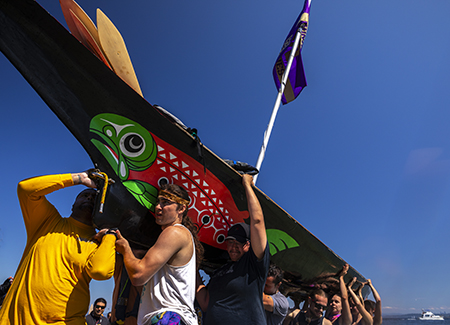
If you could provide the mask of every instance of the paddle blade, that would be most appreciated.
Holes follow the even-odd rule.
[[[97,9],[97,18],[98,34],[101,46],[115,73],[132,88],[138,93],[143,96],[125,44],[123,39],[120,33],[114,25],[104,13],[99,9]]]
[[[111,69],[111,67],[99,44],[99,38],[97,29],[92,21],[80,6],[74,0],[60,0],[61,7],[67,24],[73,36],[74,36],[94,54]]]

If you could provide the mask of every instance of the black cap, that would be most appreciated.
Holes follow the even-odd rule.
[[[224,240],[233,239],[243,244],[244,244],[248,241],[250,241],[250,227],[248,224],[242,223],[238,223],[234,225],[228,230],[227,238]]]

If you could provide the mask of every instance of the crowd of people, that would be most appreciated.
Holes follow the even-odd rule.
[[[90,171],[78,173],[42,176],[24,180],[18,184],[18,195],[27,234],[27,241],[23,255],[14,278],[7,281],[6,295],[0,309],[0,325],[39,324],[108,324],[146,324],[218,325],[225,324],[356,325],[381,325],[381,299],[369,279],[367,283],[376,302],[364,300],[361,294],[363,284],[353,291],[356,278],[346,285],[344,278],[348,270],[348,264],[336,275],[339,286],[324,290],[313,285],[301,309],[297,304],[295,310],[290,310],[288,300],[282,292],[284,271],[271,262],[263,212],[253,189],[253,176],[243,174],[242,181],[248,205],[249,223],[237,223],[229,229],[225,242],[230,261],[210,274],[209,283],[205,285],[199,271],[204,249],[197,236],[196,227],[188,216],[189,194],[183,187],[172,184],[163,185],[159,190],[154,215],[161,232],[154,245],[146,251],[135,251],[117,229],[102,229],[97,232],[93,226],[92,217],[97,193],[96,184]],[[72,207],[72,214],[64,219],[45,196],[55,191],[74,185],[83,185],[87,187],[78,194]],[[91,313],[87,313],[90,299],[89,284],[91,280],[106,280],[115,275],[112,315],[103,316],[107,303],[104,298],[95,299]]]
[[[308,296],[305,300],[302,308],[300,308],[298,302],[280,324],[287,325],[375,325],[381,325],[382,321],[382,315],[381,300],[380,296],[372,284],[370,279],[363,283],[359,282],[356,289],[353,288],[357,282],[356,278],[351,279],[346,285],[344,278],[348,271],[349,267],[346,263],[341,271],[330,278],[334,281],[327,285],[325,280],[313,285],[309,285],[311,289]],[[369,286],[375,301],[364,299],[362,295],[362,290],[365,285]],[[324,278],[330,279],[329,275]]]

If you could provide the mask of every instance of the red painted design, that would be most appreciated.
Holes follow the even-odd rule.
[[[158,155],[155,162],[146,170],[140,172],[130,170],[129,180],[139,180],[144,181],[159,189],[160,180],[167,179],[167,183],[172,183],[183,186],[189,193],[191,201],[188,214],[191,219],[199,228],[199,238],[202,242],[221,249],[227,249],[224,240],[230,226],[236,223],[243,222],[248,216],[248,211],[239,211],[227,187],[216,177],[209,171],[204,172],[204,166],[194,159],[152,134],[153,137],[158,147]]]

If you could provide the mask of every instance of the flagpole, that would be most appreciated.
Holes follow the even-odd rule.
[[[297,30],[294,42],[287,65],[282,77],[281,83],[276,100],[269,122],[268,126],[264,133],[264,137],[263,141],[257,161],[256,166],[257,170],[260,171],[260,168],[264,159],[265,153],[273,127],[275,119],[281,103],[282,96],[284,92],[291,67],[293,61],[300,41],[301,35],[302,27],[301,24]],[[256,184],[257,179],[260,174],[254,175],[254,183]]]

